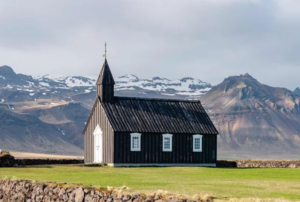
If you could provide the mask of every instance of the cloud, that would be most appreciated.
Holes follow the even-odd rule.
[[[158,1],[122,0],[107,1],[89,0],[84,1],[78,0],[29,0],[25,1],[0,1],[0,64],[6,64],[12,66],[17,72],[31,74],[98,75],[103,61],[104,42],[108,42],[108,55],[109,63],[115,76],[130,73],[146,78],[157,75],[173,79],[185,76],[192,76],[216,84],[222,81],[227,76],[240,74],[248,72],[262,82],[270,85],[287,87],[292,89],[300,85],[296,75],[300,73],[299,67],[300,61],[298,55],[300,44],[299,38],[300,26],[300,4],[295,0],[280,1],[276,0],[165,0]]]

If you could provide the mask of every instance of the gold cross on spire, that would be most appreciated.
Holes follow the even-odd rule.
[[[107,43],[105,41],[105,52],[104,56],[106,59],[106,54],[107,50],[106,49]]]

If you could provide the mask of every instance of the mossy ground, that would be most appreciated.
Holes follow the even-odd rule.
[[[191,196],[199,194],[203,196],[209,194],[219,199],[234,198],[283,199],[295,201],[300,201],[300,169],[268,168],[212,168],[190,167],[154,167],[132,168],[96,167],[88,167],[72,165],[57,165],[53,166],[37,166],[13,168],[0,168],[0,177],[16,177],[22,179],[28,179],[40,181],[46,181],[74,183],[80,183],[86,186],[96,186],[105,187],[109,186],[116,187],[120,187],[124,185],[130,188],[131,191],[138,191],[146,193],[151,193],[159,190],[163,190],[178,194],[185,194]]]

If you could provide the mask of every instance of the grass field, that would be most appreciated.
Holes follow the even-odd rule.
[[[91,185],[105,187],[109,186],[118,187],[125,185],[133,191],[138,191],[148,193],[159,190],[163,190],[178,194],[186,194],[190,196],[197,194],[204,195],[209,194],[220,199],[229,198],[236,198],[285,199],[293,201],[300,201],[300,169],[254,168],[210,168],[188,167],[166,167],[160,168],[156,167],[144,168],[124,168],[102,167],[86,167],[70,165],[66,166],[61,165],[57,166],[41,166],[18,168],[0,168],[0,177],[15,177],[23,179],[31,179],[41,181],[50,181],[74,183],[80,183],[86,185]]]

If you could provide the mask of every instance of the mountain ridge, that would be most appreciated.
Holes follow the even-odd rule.
[[[285,88],[272,87],[261,83],[249,74],[227,77],[219,84],[215,86],[201,80],[189,77],[173,80],[156,76],[149,79],[141,79],[131,74],[124,75],[116,79],[115,94],[118,96],[151,98],[200,100],[220,133],[218,140],[218,157],[223,158],[234,158],[243,159],[247,158],[266,159],[280,158],[285,159],[293,159],[298,158],[296,154],[300,152],[300,100],[297,89],[293,92]],[[61,145],[71,145],[72,151],[77,154],[83,151],[83,138],[82,131],[96,97],[96,78],[80,76],[55,76],[51,75],[33,76],[15,73],[11,67],[7,66],[1,70],[0,66],[0,106],[13,116],[20,117],[29,116],[35,119],[36,126],[46,124],[48,132],[63,141],[56,148],[52,143],[53,139],[45,137],[40,126],[35,129],[45,142],[45,148],[40,144],[38,151],[64,153],[66,152]],[[15,137],[6,144],[14,148],[21,148],[23,144],[17,144],[23,137],[15,131],[26,131],[31,121],[24,119],[26,124],[21,125],[16,122],[13,130],[0,125],[0,130],[5,131],[5,137]],[[30,152],[30,143],[24,151]],[[0,144],[0,148],[6,146]],[[25,138],[30,133],[26,133]]]
[[[247,158],[247,156],[266,157],[276,156],[284,154],[288,156],[293,156],[296,152],[300,152],[300,109],[299,107],[300,97],[293,92],[285,88],[277,88],[262,84],[249,75],[244,75],[228,77],[221,83],[215,86],[206,94],[201,97],[202,102],[219,131],[220,135],[218,141],[218,145],[223,152],[227,152],[227,156],[239,158]]]

